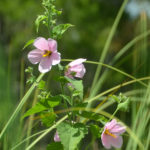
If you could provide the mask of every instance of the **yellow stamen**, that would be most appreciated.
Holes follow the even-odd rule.
[[[104,133],[113,137],[114,138],[116,138],[116,135],[115,135],[111,133],[110,133],[108,129],[106,129]]]
[[[48,50],[44,50],[46,51],[44,52],[43,57],[45,57],[50,56],[52,52]]]

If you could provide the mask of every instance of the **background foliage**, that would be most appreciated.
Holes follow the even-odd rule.
[[[27,74],[25,74],[24,70],[29,64],[27,57],[27,52],[33,48],[32,45],[23,51],[23,46],[28,40],[44,34],[47,37],[45,29],[41,27],[37,36],[34,22],[38,14],[41,14],[43,10],[40,0],[1,0],[0,3],[0,123],[0,130],[4,125],[10,115],[17,105],[18,101],[23,95],[27,89],[25,85]],[[57,8],[62,9],[63,15],[57,19],[62,23],[70,23],[75,26],[67,31],[62,39],[58,41],[58,49],[61,53],[63,58],[70,58],[75,59],[79,57],[87,58],[89,60],[98,61],[110,30],[115,18],[122,3],[122,1],[114,0],[79,0],[81,1],[73,0],[57,0],[56,3]],[[149,13],[138,7],[139,12],[135,16],[135,8],[137,9],[136,5],[131,5],[131,1],[130,1],[125,12],[120,22],[110,47],[105,63],[110,63],[113,56],[115,56],[124,45],[136,36],[148,29],[149,21]],[[113,65],[136,77],[148,76],[150,71],[149,66],[150,63],[148,57],[150,53],[149,50],[149,39],[145,38],[137,43],[122,57]],[[16,123],[21,120],[17,119],[13,124],[10,134],[3,139],[7,141],[7,144],[3,145],[0,143],[4,150],[9,150],[8,145],[14,145],[18,138],[22,137],[24,133],[19,131],[25,131],[26,127]],[[107,89],[124,82],[130,79],[110,70],[109,76],[114,77],[104,81],[99,92]],[[87,73],[84,79],[85,89],[85,95],[89,96],[89,93],[96,66],[86,63]],[[56,74],[55,69],[44,78],[48,78],[47,87],[54,93],[59,93],[57,86],[52,78],[52,75]],[[125,113],[119,113],[117,117],[122,117],[124,121],[131,125],[134,117],[134,113],[136,113],[136,106],[127,113],[132,114],[130,119],[125,116]],[[53,138],[47,137],[39,144],[41,148]],[[122,88],[122,92],[128,91],[136,86],[131,86],[129,87]],[[140,1],[136,1],[141,7],[146,1]],[[13,141],[10,138],[11,134],[16,136]],[[30,104],[30,99],[29,103],[24,108],[23,113]],[[149,2],[146,7],[150,7]],[[111,113],[112,108],[108,109]],[[35,69],[34,73],[38,74]],[[33,96],[30,98],[32,102]],[[140,105],[137,102],[137,107]],[[99,148],[102,145],[98,144]],[[14,129],[15,126],[19,127]]]

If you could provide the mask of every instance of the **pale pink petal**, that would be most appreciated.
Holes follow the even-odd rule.
[[[49,50],[52,51],[52,52],[57,51],[57,42],[54,40],[49,38],[48,41]]]
[[[33,45],[38,49],[43,50],[49,50],[48,42],[45,38],[41,37],[40,37],[35,40]]]
[[[111,133],[120,134],[124,133],[126,131],[126,127],[124,126],[120,126],[122,125],[118,124],[114,126],[110,131]]]
[[[118,137],[114,138],[110,136],[109,137],[109,141],[112,146],[116,148],[121,148],[122,144],[123,144],[123,140],[121,136],[116,136]]]
[[[111,148],[111,144],[109,140],[110,140],[109,135],[104,134],[104,131],[101,136],[102,143],[105,148],[110,149]]]
[[[75,77],[82,78],[84,75],[86,71],[84,65],[82,64],[79,65],[73,66],[70,68],[71,73],[72,72],[76,72]]]
[[[42,57],[42,51],[38,49],[34,49],[36,50],[33,50],[28,53],[28,57],[29,61],[33,64],[36,64],[40,62]]]
[[[55,142],[59,142],[60,140],[60,138],[57,131],[56,132],[54,136],[54,140]]]
[[[73,66],[78,65],[86,61],[86,59],[80,58],[78,59],[77,59],[68,64],[68,65],[72,67]]]
[[[107,123],[105,126],[108,130],[111,130],[117,123],[117,122],[114,118],[112,121]]]
[[[39,65],[39,70],[41,73],[45,73],[49,71],[50,71],[50,70],[52,66],[52,62],[50,58],[51,57],[44,57],[46,58],[42,58]]]
[[[59,64],[61,59],[60,55],[61,54],[57,52],[53,52],[51,56],[52,64],[53,65]]]

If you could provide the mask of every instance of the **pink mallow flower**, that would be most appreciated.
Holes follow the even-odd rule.
[[[123,142],[122,136],[119,135],[123,133],[126,131],[126,127],[123,126],[118,122],[114,119],[112,121],[107,123],[104,128],[104,130],[101,136],[102,143],[105,148],[110,149],[111,147],[120,148],[122,146]]]
[[[77,59],[68,64],[65,71],[65,76],[66,76],[73,79],[75,77],[79,78],[83,78],[84,75],[86,71],[85,66],[84,68],[83,62],[87,61],[85,60],[87,59],[79,58],[81,59]]]
[[[44,39],[46,38],[40,37],[35,40],[33,45],[37,48],[33,50],[28,53],[28,57],[29,61],[33,64],[35,64],[39,63],[39,68],[38,68],[41,73],[45,73],[51,70],[52,65],[56,65],[60,63],[60,53],[57,52],[57,42],[54,40],[49,38],[48,40]]]
[[[57,130],[54,136],[54,141],[56,142],[60,142],[60,140]]]

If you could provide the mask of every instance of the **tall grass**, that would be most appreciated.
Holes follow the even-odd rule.
[[[107,108],[115,107],[109,98],[113,94],[120,93],[117,91],[122,91],[122,93],[131,97],[131,108],[127,114],[119,112],[115,113],[113,117],[118,117],[122,122],[126,122],[128,134],[125,138],[125,143],[122,149],[131,150],[150,150],[150,109],[150,83],[146,80],[150,80],[150,76],[148,76],[149,69],[148,62],[148,42],[147,38],[150,32],[147,28],[147,20],[146,15],[143,11],[139,20],[139,26],[137,27],[138,33],[133,40],[129,41],[113,58],[108,65],[104,63],[107,55],[109,55],[109,51],[108,51],[120,20],[128,0],[124,0],[122,5],[115,20],[101,55],[99,62],[87,61],[88,65],[97,65],[97,70],[94,78],[89,97],[84,99],[89,103],[87,110],[89,111],[93,111],[98,113],[102,113],[111,119],[111,114],[107,113]],[[32,95],[34,90],[36,87],[36,82],[31,86],[24,96],[24,83],[25,79],[24,72],[24,63],[22,60],[20,72],[21,76],[20,81],[20,98],[23,98],[13,113],[14,106],[13,105],[12,99],[17,99],[18,97],[11,92],[11,88],[10,84],[11,80],[11,52],[9,55],[9,62],[7,65],[7,59],[1,56],[5,56],[5,54],[1,53],[0,58],[0,76],[1,80],[0,89],[0,96],[2,100],[0,107],[0,111],[4,113],[0,117],[0,121],[3,122],[0,126],[1,130],[0,137],[1,138],[0,147],[4,150],[10,150],[8,149],[17,150],[15,149],[22,150],[26,147],[25,150],[35,149],[33,148],[40,150],[35,145],[47,135],[51,131],[59,124],[67,118],[66,116],[59,120],[56,124],[49,128],[45,130],[39,132],[33,133],[32,130],[34,122],[33,116],[30,117],[28,123],[24,125],[24,121],[20,121],[20,112],[30,95]],[[126,52],[130,53],[133,58],[133,62],[130,63],[133,64],[133,74],[128,73],[112,66],[117,62],[118,64]],[[124,81],[120,80],[120,84],[109,87],[104,92],[100,92],[103,86],[112,76],[112,71],[121,76],[126,76],[124,77],[130,81]],[[37,98],[38,90],[34,94],[34,100],[32,105],[35,105]],[[93,101],[96,106],[96,110],[91,108]],[[37,82],[43,77],[43,74],[38,77]],[[105,69],[102,74],[101,70],[103,66]],[[126,86],[126,91],[121,89]],[[6,72],[6,69],[8,65],[8,72]],[[92,146],[89,146],[88,150],[92,148]],[[134,52],[130,51],[133,47]],[[6,83],[6,75],[8,78]],[[134,84],[133,86],[129,86],[130,84]],[[71,61],[69,60],[61,60],[64,61]],[[95,143],[93,142],[91,145]]]

